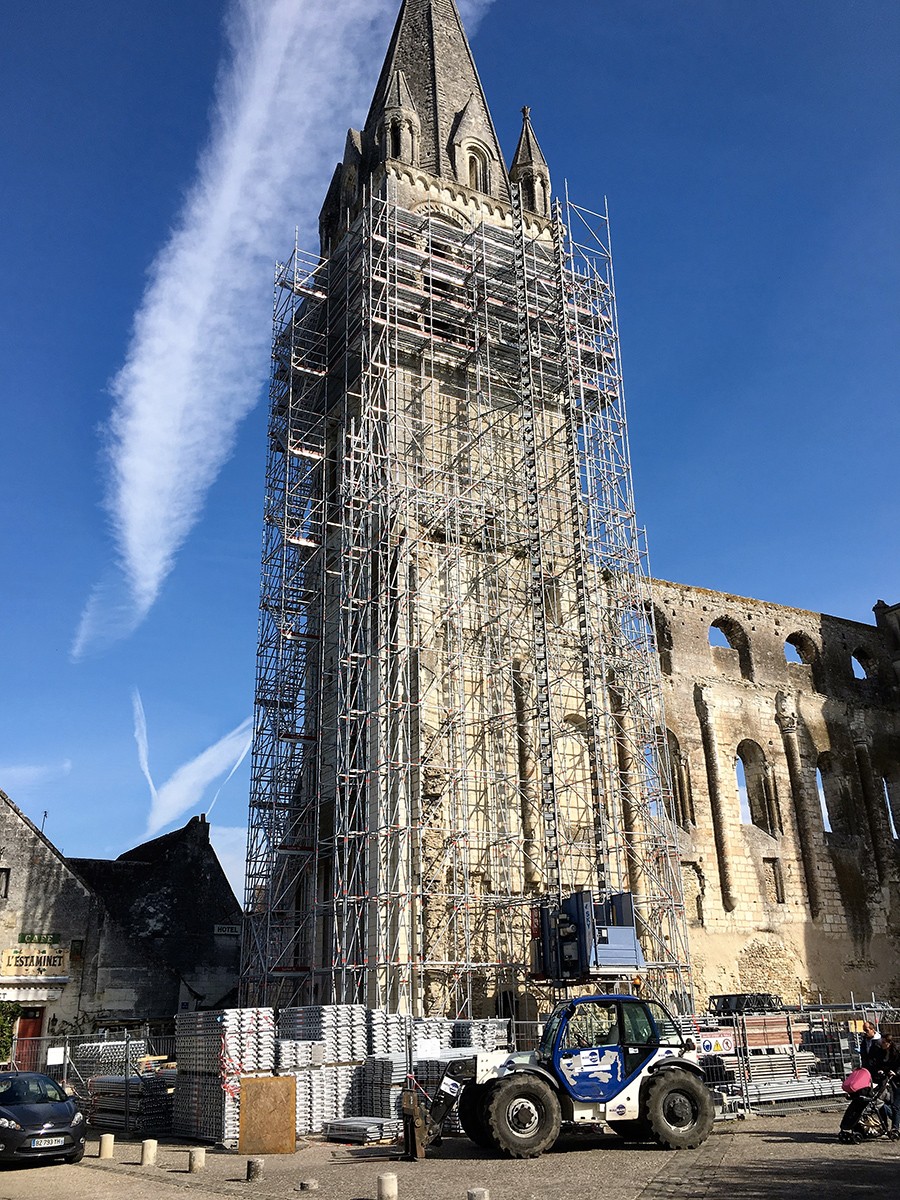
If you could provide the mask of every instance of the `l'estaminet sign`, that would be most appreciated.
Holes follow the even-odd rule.
[[[57,977],[69,974],[69,951],[55,946],[39,945],[34,947],[20,946],[2,951],[0,959],[0,977],[47,976]]]

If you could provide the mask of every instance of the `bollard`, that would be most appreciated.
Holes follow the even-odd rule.
[[[490,1200],[489,1190],[481,1188],[474,1188],[467,1191],[467,1200]]]
[[[98,1157],[102,1160],[111,1160],[114,1156],[114,1148],[115,1138],[114,1134],[109,1133],[105,1133],[100,1135],[100,1140]]]
[[[141,1152],[140,1165],[143,1167],[151,1167],[156,1166],[157,1160],[158,1142],[154,1139],[145,1139],[141,1145]]]
[[[262,1176],[264,1164],[264,1159],[258,1158],[249,1158],[247,1164],[247,1173],[246,1175],[247,1181],[256,1181]]]
[[[296,1190],[305,1192],[318,1191],[319,1189],[319,1183],[318,1179],[308,1179],[304,1180],[301,1180]]]
[[[197,1148],[189,1151],[189,1173],[199,1173],[205,1168],[206,1162],[206,1148]]]
[[[398,1179],[397,1175],[393,1173],[378,1175],[377,1190],[377,1200],[398,1200]]]

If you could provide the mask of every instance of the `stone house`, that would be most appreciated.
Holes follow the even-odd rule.
[[[238,978],[241,910],[210,843],[205,817],[195,817],[183,828],[135,848],[114,861],[65,858],[10,799],[0,791],[0,999],[20,1004],[19,1036],[92,1031],[98,1027],[172,1017],[177,1010],[216,1006],[233,991]]]

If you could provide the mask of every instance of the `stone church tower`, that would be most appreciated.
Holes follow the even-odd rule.
[[[321,258],[297,252],[278,277],[248,878],[244,999],[272,1003],[358,1002],[418,1013],[524,1013],[533,1009],[532,920],[580,888],[609,903],[632,930],[630,950],[604,959],[608,984],[641,971],[672,999],[687,1004],[690,988],[675,829],[670,821],[658,666],[632,495],[606,217],[569,204],[552,206],[550,173],[526,109],[519,144],[508,169],[454,0],[404,0],[363,130],[351,130],[320,215]]]
[[[650,595],[632,494],[607,218],[552,196],[550,171],[525,108],[521,136],[508,169],[454,0],[404,0],[363,130],[351,130],[322,209],[320,254],[296,253],[277,273],[243,981],[244,1001],[276,1004],[358,1002],[414,1013],[530,1015],[552,993],[532,936],[573,892],[590,891],[610,944],[593,947],[602,986],[642,983],[682,1008],[712,992],[778,992],[792,1000],[900,994],[900,605],[877,604],[875,626],[657,580]]]

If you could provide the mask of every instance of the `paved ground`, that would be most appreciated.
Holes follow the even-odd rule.
[[[788,1197],[792,1200],[828,1200],[832,1196],[865,1198],[896,1197],[900,1183],[900,1142],[881,1141],[847,1148],[835,1141],[839,1114],[818,1112],[767,1117],[721,1125],[700,1151],[669,1153],[646,1146],[626,1146],[612,1135],[579,1136],[563,1140],[552,1153],[528,1162],[513,1162],[488,1156],[463,1138],[451,1138],[423,1164],[392,1161],[382,1148],[353,1148],[310,1142],[293,1156],[267,1158],[262,1180],[247,1184],[245,1157],[209,1150],[205,1174],[188,1175],[186,1146],[160,1146],[158,1167],[141,1169],[139,1144],[117,1143],[115,1162],[99,1162],[95,1140],[81,1165],[12,1167],[0,1170],[0,1200],[210,1200],[224,1196],[260,1200],[283,1200],[298,1193],[301,1180],[318,1179],[321,1200],[376,1200],[378,1174],[390,1171],[399,1175],[399,1200],[465,1200],[468,1187],[489,1188],[491,1200],[701,1200],[752,1200],[759,1197]]]

